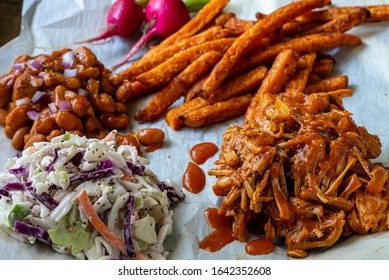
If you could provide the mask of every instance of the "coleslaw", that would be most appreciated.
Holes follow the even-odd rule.
[[[90,139],[67,133],[54,138],[49,142],[39,142],[28,148],[18,155],[8,160],[0,177],[0,227],[13,237],[22,242],[33,244],[37,241],[50,246],[59,253],[72,255],[79,259],[105,259],[138,258],[165,259],[168,254],[163,245],[165,239],[172,232],[173,222],[171,204],[183,199],[184,195],[178,186],[170,180],[159,181],[153,172],[147,168],[148,160],[140,156],[134,146],[126,145],[116,146],[116,131],[112,131],[104,140]],[[87,208],[80,198],[84,191],[87,195],[86,199],[93,207]],[[124,249],[114,245],[112,236],[122,244]]]

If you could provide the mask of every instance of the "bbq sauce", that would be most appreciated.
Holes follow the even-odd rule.
[[[137,135],[137,138],[140,144],[145,147],[145,151],[148,152],[152,152],[162,147],[165,136],[164,132],[162,130],[155,128],[147,128],[139,131]]]
[[[250,241],[246,243],[245,250],[247,254],[252,255],[260,255],[272,253],[274,251],[275,247],[274,243],[270,239],[266,238],[260,238],[262,239],[257,239]]]
[[[207,160],[218,152],[218,147],[214,144],[210,142],[203,142],[205,143],[201,143],[194,146],[190,149],[190,155],[193,161],[197,164],[202,164],[206,162]]]
[[[137,148],[138,154],[140,151],[140,145],[137,139],[133,135],[127,134],[129,135],[117,134],[117,146],[126,145],[131,145]]]
[[[183,176],[182,184],[185,189],[190,192],[196,194],[202,191],[205,186],[206,180],[205,174],[202,169],[195,164],[191,162],[189,162]]]
[[[218,209],[214,208],[208,208],[204,214],[206,220],[209,226],[215,229],[201,241],[198,244],[200,248],[206,250],[210,252],[216,252],[228,244],[234,241],[235,237],[233,236],[232,227],[232,219],[224,214],[219,214]]]

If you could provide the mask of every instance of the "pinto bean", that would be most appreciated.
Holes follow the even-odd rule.
[[[74,114],[70,112],[65,111],[61,111],[56,113],[56,117],[55,120],[58,126],[62,129],[66,131],[78,130],[82,131],[83,129],[83,125],[80,119]]]
[[[4,109],[0,108],[0,125],[4,127],[6,124],[6,118],[8,114],[8,111]]]
[[[50,141],[55,137],[62,135],[63,133],[62,131],[58,129],[54,129],[54,131],[53,129],[47,137],[46,136],[47,141]]]
[[[125,114],[122,114],[116,115],[108,113],[105,113],[101,115],[99,120],[103,125],[103,126],[108,128],[111,129],[123,129],[129,126],[130,122],[130,121],[129,117]]]
[[[5,126],[4,130],[4,134],[9,138],[12,138],[16,130],[8,126]]]
[[[46,141],[46,137],[44,135],[40,134],[34,134],[36,135],[31,135],[28,137],[28,141],[25,142],[24,149],[25,149],[31,146],[36,142],[39,142]]]
[[[94,111],[92,106],[86,97],[78,95],[75,95],[71,100],[71,106],[73,113],[80,117],[83,117],[88,115],[90,116],[94,116]]]
[[[16,130],[17,129],[25,124],[26,124],[29,119],[27,115],[27,111],[31,110],[31,106],[27,104],[22,104],[24,105],[17,106],[7,115],[6,120],[6,126],[10,127]]]
[[[30,132],[30,127],[28,126],[23,126],[16,130],[12,138],[12,145],[15,149],[19,149],[23,148],[24,144],[25,144],[24,140],[24,136]]]
[[[39,134],[48,135],[53,130],[57,128],[57,125],[48,108],[44,108],[40,113],[39,119],[35,121],[32,127],[32,129],[38,133]]]

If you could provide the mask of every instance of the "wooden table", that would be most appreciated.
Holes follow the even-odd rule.
[[[0,3],[0,46],[2,46],[19,35],[20,31],[21,10],[22,6],[22,0],[1,0]]]

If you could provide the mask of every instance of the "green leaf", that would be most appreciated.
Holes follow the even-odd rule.
[[[74,255],[92,246],[91,234],[82,227],[82,222],[78,221],[74,225],[70,225],[68,214],[62,219],[60,221],[55,229],[48,230],[49,235],[52,241],[53,242],[61,247],[66,246],[71,246],[72,254]]]
[[[24,206],[17,204],[15,204],[8,216],[8,222],[9,226],[13,229],[16,221],[21,221],[27,216],[31,213],[30,209]]]

